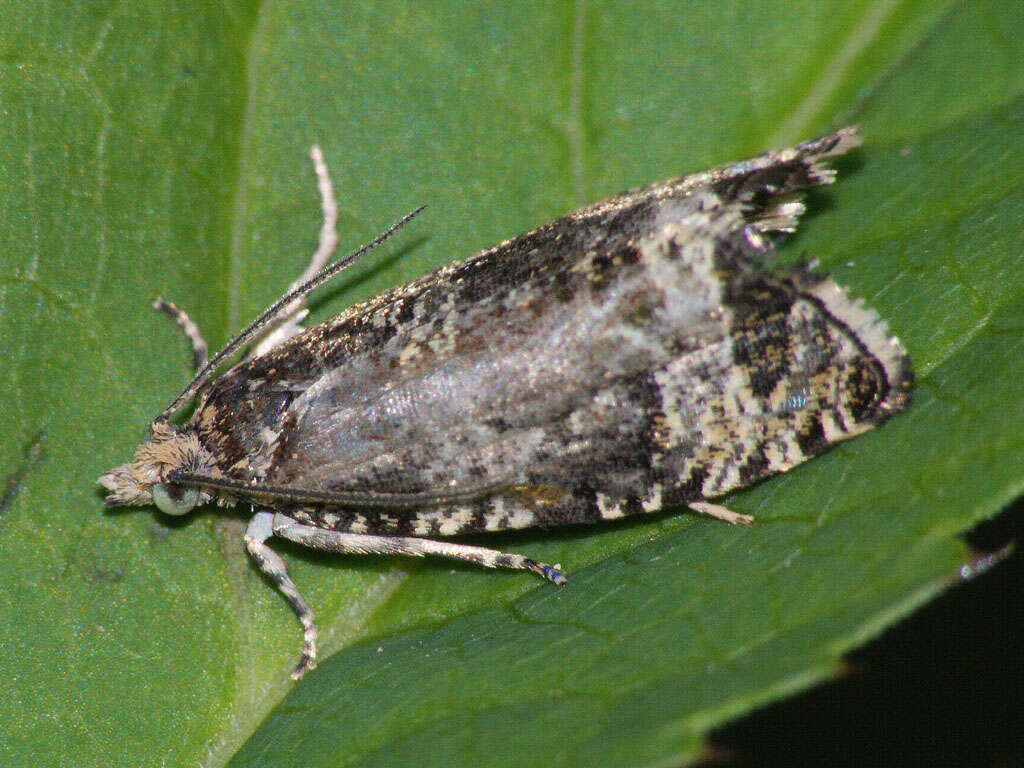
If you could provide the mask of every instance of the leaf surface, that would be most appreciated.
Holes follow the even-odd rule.
[[[618,5],[610,3],[342,7],[335,3],[7,3],[0,11],[0,214],[5,268],[0,279],[1,422],[0,453],[0,762],[11,765],[395,765],[678,766],[697,755],[708,728],[836,672],[841,655],[950,584],[966,554],[957,534],[1020,494],[1024,479],[1024,271],[1024,191],[1024,20],[1014,2],[836,2]],[[216,346],[284,291],[315,247],[320,212],[306,152],[317,141],[327,155],[342,206],[341,241],[355,248],[421,202],[432,207],[394,243],[317,297],[317,318],[612,192],[781,146],[854,121],[861,125],[865,147],[839,163],[840,184],[813,196],[801,232],[781,248],[784,261],[807,254],[880,312],[911,353],[919,380],[911,408],[891,423],[789,473],[726,499],[759,522],[744,531],[682,513],[555,533],[524,532],[474,541],[564,564],[571,582],[560,591],[528,576],[429,562],[325,557],[282,546],[293,575],[317,612],[328,658],[297,687],[287,681],[300,632],[287,607],[247,563],[239,539],[245,520],[210,509],[170,522],[151,509],[104,513],[94,478],[128,457],[152,419],[187,379],[188,354],[175,328],[147,308],[157,293],[184,305]]]

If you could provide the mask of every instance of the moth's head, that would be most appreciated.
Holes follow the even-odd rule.
[[[118,466],[99,477],[97,483],[108,491],[105,503],[109,506],[139,505],[154,504],[163,512],[170,515],[183,515],[189,512],[198,504],[210,500],[209,494],[199,489],[174,484],[168,481],[168,476],[176,470],[192,471],[202,468],[207,462],[209,454],[202,446],[195,431],[187,428],[180,429],[165,422],[155,422],[152,427],[152,438],[138,447],[131,462]]]

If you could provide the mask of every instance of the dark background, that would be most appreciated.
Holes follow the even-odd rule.
[[[988,569],[959,584],[864,647],[847,656],[844,672],[838,679],[752,713],[710,734],[711,748],[701,766],[901,765],[952,766],[1024,766],[1024,607],[1024,497],[991,520],[978,525],[964,537],[982,567],[989,562]]]

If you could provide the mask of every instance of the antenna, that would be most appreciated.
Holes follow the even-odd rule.
[[[391,237],[394,233],[418,215],[427,206],[421,206],[408,214],[370,242],[328,266],[307,281],[288,292],[273,304],[237,335],[206,364],[172,403],[154,419],[154,424],[167,421],[207,383],[227,358],[252,339],[294,301],[305,296]]]

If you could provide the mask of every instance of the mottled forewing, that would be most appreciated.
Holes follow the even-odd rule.
[[[429,323],[403,322],[386,341],[362,353],[350,354],[345,364],[330,369],[291,405],[294,422],[283,436],[270,482],[325,488],[371,488],[415,492],[505,483],[526,488],[544,486],[556,492],[571,493],[592,473],[599,472],[623,489],[635,487],[638,446],[653,417],[653,392],[640,391],[637,384],[682,354],[713,348],[727,336],[717,308],[720,298],[712,280],[714,249],[705,237],[689,236],[686,256],[654,234],[667,225],[703,231],[713,220],[689,198],[660,204],[657,212],[627,233],[620,228],[568,226],[542,248],[522,248],[515,242],[500,256],[528,274],[526,280],[510,281],[498,277],[467,301],[466,278],[456,266],[443,280],[452,290],[427,316]],[[395,307],[385,306],[366,324],[386,326]]]
[[[853,136],[844,131],[792,149],[611,198],[358,306],[225,375],[206,403],[230,398],[236,418],[212,430],[247,454],[251,480],[273,486],[331,492],[447,493],[501,487],[469,503],[390,513],[355,509],[293,510],[296,515],[335,529],[426,535],[585,521],[659,509],[669,504],[714,496],[790,467],[902,407],[910,378],[905,356],[873,312],[849,301],[831,281],[800,268],[770,271],[763,265],[770,246],[762,232],[792,228],[801,209],[796,191],[832,180],[819,159],[840,152]]]

